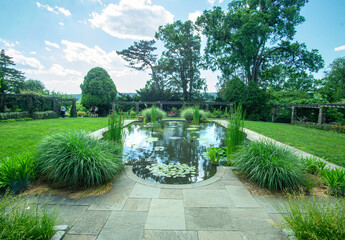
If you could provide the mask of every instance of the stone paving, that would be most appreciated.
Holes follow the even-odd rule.
[[[210,179],[199,183],[184,185],[171,185],[152,183],[141,179],[134,175],[131,167],[127,167],[121,175],[114,183],[111,191],[101,196],[74,200],[56,196],[42,197],[41,203],[46,202],[45,207],[52,208],[57,207],[59,214],[59,224],[67,224],[70,228],[63,240],[101,240],[124,239],[133,240],[140,239],[155,240],[176,239],[197,240],[212,239],[223,240],[240,239],[251,240],[286,239],[276,224],[279,220],[280,216],[269,203],[266,198],[254,198],[233,173],[229,167],[219,167],[216,175]]]

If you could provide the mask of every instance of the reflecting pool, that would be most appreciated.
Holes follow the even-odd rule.
[[[208,147],[212,146],[217,147],[223,147],[225,131],[222,127],[214,123],[202,123],[195,125],[180,121],[165,121],[156,125],[137,123],[131,124],[126,131],[126,134],[124,142],[123,159],[126,164],[133,166],[133,172],[141,178],[149,181],[167,184],[185,184],[199,182],[207,179],[213,176],[216,172],[216,166],[209,163],[203,155]]]

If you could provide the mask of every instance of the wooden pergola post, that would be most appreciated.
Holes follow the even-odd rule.
[[[163,110],[163,103],[161,101],[160,105],[160,109]]]
[[[136,112],[138,115],[139,111],[139,103],[137,101],[136,106]]]
[[[5,109],[3,108],[5,108],[5,104],[4,97],[2,96],[0,96],[0,112],[4,112]]]
[[[326,121],[326,116],[327,108],[323,107],[320,107],[319,110],[318,121],[318,125],[321,125],[325,123]]]
[[[72,101],[71,116],[72,117],[77,117],[76,104],[76,99],[73,99]]]
[[[276,122],[275,121],[277,118],[277,107],[276,106],[272,106],[272,122]]]
[[[297,119],[297,108],[294,106],[292,106],[291,121],[291,123],[295,122]]]
[[[209,112],[209,104],[206,104],[206,112]]]

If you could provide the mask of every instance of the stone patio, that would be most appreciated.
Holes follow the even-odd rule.
[[[254,198],[232,172],[229,167],[219,167],[216,176],[204,182],[186,185],[167,185],[148,182],[137,178],[133,173],[131,167],[126,167],[125,171],[114,183],[112,190],[108,193],[101,196],[76,200],[66,199],[58,196],[42,197],[41,203],[46,202],[45,207],[52,208],[57,207],[59,214],[59,224],[67,224],[70,228],[63,240],[89,240],[100,239],[104,240],[121,239],[133,240],[140,239],[160,240],[169,239],[194,240],[215,239],[220,240],[243,239],[247,240],[270,239],[286,239],[274,221],[280,219],[279,214],[270,206],[268,198]]]

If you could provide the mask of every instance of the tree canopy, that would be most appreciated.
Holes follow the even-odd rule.
[[[301,9],[307,1],[305,0],[236,0],[228,3],[228,11],[224,12],[220,7],[216,7],[212,10],[205,10],[201,16],[197,19],[197,24],[207,37],[207,44],[205,50],[205,59],[207,67],[214,70],[218,69],[222,71],[223,75],[241,74],[248,84],[251,80],[257,83],[264,81],[262,73],[266,70],[276,65],[281,64],[292,67],[296,70],[301,71],[307,70],[313,72],[317,72],[324,64],[322,58],[315,49],[308,51],[305,43],[292,42],[296,31],[295,27],[306,20],[300,14]]]
[[[84,78],[83,84],[81,84],[82,95],[81,102],[84,107],[89,108],[92,106],[98,106],[100,114],[106,114],[109,110],[111,106],[111,101],[115,101],[117,93],[116,87],[114,83],[107,72],[103,68],[99,67],[95,67],[90,70]]]
[[[184,22],[179,21],[164,26],[160,26],[155,35],[156,38],[162,41],[166,50],[162,52],[162,57],[159,61],[159,66],[167,75],[167,86],[174,92],[182,93],[182,100],[189,101],[194,98],[198,97],[201,91],[206,89],[206,84],[204,79],[200,78],[200,73],[199,66],[201,58],[200,52],[201,44],[201,40],[199,35],[195,34],[196,28],[192,21],[188,21]]]
[[[24,82],[23,87],[24,90],[28,90],[38,92],[43,92],[45,89],[45,85],[39,80],[29,79]]]
[[[1,50],[0,55],[0,80],[1,78],[0,85],[0,93],[19,93],[23,86],[25,78],[23,72],[17,70],[11,67],[11,66],[15,66],[15,64],[11,57],[6,55],[4,50]]]
[[[325,72],[325,76],[321,81],[322,86],[320,90],[320,92],[323,96],[325,98],[330,102],[338,102],[342,100],[345,100],[345,57],[335,59],[331,64],[330,63],[329,70]]]

